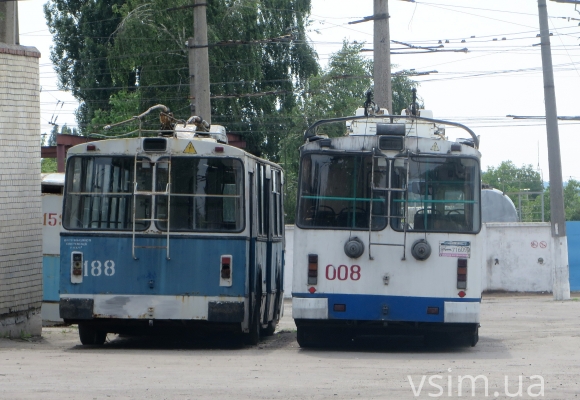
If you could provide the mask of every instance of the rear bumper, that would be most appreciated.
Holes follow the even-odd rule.
[[[240,297],[178,296],[123,295],[122,295],[71,295],[61,296],[59,307],[60,317],[66,320],[119,319],[164,320],[198,320],[216,322],[236,323],[244,321],[246,298]]]
[[[411,322],[448,323],[479,323],[480,305],[480,298],[465,298],[460,300],[447,298],[394,296],[339,294],[295,294],[293,296],[293,318],[308,320],[339,320],[362,321],[388,321]],[[436,309],[437,313],[432,312]]]
[[[445,301],[444,304],[444,323],[480,323],[480,302],[449,302]]]

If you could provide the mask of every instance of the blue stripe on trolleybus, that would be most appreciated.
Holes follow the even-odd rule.
[[[60,291],[61,295],[70,294],[168,295],[211,296],[244,296],[246,292],[246,279],[250,241],[247,237],[232,237],[208,236],[202,237],[174,236],[170,238],[171,259],[167,261],[165,250],[161,251],[154,246],[166,246],[165,237],[153,236],[138,236],[135,243],[140,246],[149,246],[153,248],[136,248],[137,261],[132,258],[132,238],[127,235],[120,236],[75,233],[74,237],[65,235],[61,235],[61,262]],[[83,252],[83,279],[81,284],[71,284],[70,271],[70,260],[72,251]],[[226,254],[232,256],[232,286],[220,286],[220,256]]]
[[[304,293],[293,293],[293,298],[328,298],[328,319],[378,321],[376,320],[392,321],[435,322],[444,322],[444,302],[481,302],[480,298],[448,298],[371,295],[352,294]],[[427,314],[427,307],[439,307],[439,314]],[[334,311],[334,304],[344,304],[346,307],[345,311]]]

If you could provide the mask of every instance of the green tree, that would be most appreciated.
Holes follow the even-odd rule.
[[[96,109],[109,109],[108,101],[111,95],[117,91],[113,86],[112,73],[108,62],[109,48],[113,39],[111,35],[121,21],[121,17],[113,12],[113,7],[124,3],[124,0],[51,0],[44,5],[44,11],[49,30],[53,37],[54,45],[51,49],[50,59],[54,63],[58,78],[58,88],[68,91],[81,103],[76,112],[76,118],[82,132],[86,134],[86,128],[92,119]],[[135,74],[126,76],[125,85],[135,85]]]
[[[59,134],[58,129],[58,125],[53,125],[53,126],[50,133],[46,133],[46,131],[42,136],[42,146],[56,146],[56,136]]]
[[[49,134],[45,133],[42,136],[42,146],[56,146],[57,142],[57,135],[62,134],[74,135],[78,135],[78,130],[75,128],[69,128],[65,123],[61,128],[59,133],[59,126],[54,124]],[[43,158],[41,161],[41,173],[48,173],[57,172],[57,163],[56,159],[50,158]]]
[[[42,146],[56,146],[57,142],[56,138],[58,134],[76,135],[80,134],[76,128],[69,128],[65,123],[61,128],[59,133],[59,125],[54,125],[49,134],[45,133],[42,136]]]
[[[57,171],[57,160],[53,158],[43,158],[41,161],[41,173],[56,173]]]
[[[567,221],[580,221],[580,182],[574,179],[570,179],[564,188],[564,197],[565,215]]]
[[[540,173],[534,169],[532,165],[524,165],[518,168],[513,162],[508,160],[503,162],[497,167],[489,167],[482,175],[482,182],[487,184],[506,193],[512,192],[527,191],[537,192],[543,190],[543,184]]]
[[[178,118],[189,118],[189,79],[187,38],[193,35],[192,10],[190,0],[176,0],[170,4],[160,0],[111,0],[95,2],[86,0],[54,0],[45,7],[51,31],[55,36],[55,48],[52,55],[63,87],[71,90],[82,103],[78,116],[83,132],[96,130],[108,117],[119,117],[122,121],[157,103],[166,104]],[[307,78],[318,71],[314,50],[306,43],[305,28],[310,10],[310,0],[254,0],[238,1],[222,0],[207,3],[208,34],[213,123],[224,125],[229,131],[242,134],[250,152],[275,160],[278,156],[280,138],[285,116],[296,106],[295,88],[300,87]],[[156,115],[145,122],[157,127]],[[85,49],[80,44],[86,42],[92,44]],[[128,97],[131,101],[129,106],[123,103]],[[89,121],[94,123],[89,129],[85,126]]]
[[[580,221],[580,181],[571,178],[569,181],[565,183],[563,190],[565,217],[566,221]],[[550,221],[550,187],[547,187],[544,192],[544,211],[545,221]],[[541,200],[538,196],[532,205],[535,214],[541,213]]]

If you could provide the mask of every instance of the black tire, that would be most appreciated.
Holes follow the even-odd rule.
[[[429,332],[424,334],[424,345],[429,348],[440,348],[448,346],[450,341],[449,337],[443,333],[437,332]]]
[[[297,342],[301,348],[310,348],[315,347],[318,343],[314,334],[313,329],[305,327],[300,327],[300,325],[297,329]]]
[[[245,334],[244,340],[246,344],[255,345],[259,343],[261,336],[261,296],[261,276],[259,276],[256,285],[255,298],[250,321],[250,328],[249,333]]]
[[[479,340],[479,336],[478,331],[479,327],[477,326],[475,329],[474,333],[471,336],[471,347],[475,347]]]
[[[274,305],[274,315],[272,320],[268,322],[268,326],[261,331],[263,337],[264,336],[272,336],[274,333],[276,329],[279,320],[280,312],[280,292],[278,289],[278,293],[276,295]]]
[[[255,345],[259,343],[261,337],[260,314],[260,308],[259,304],[255,304],[254,307],[250,323],[250,328],[249,333],[245,334],[244,340],[246,344],[251,345]]]
[[[106,342],[107,332],[99,330],[89,325],[85,324],[79,324],[78,326],[80,342],[84,345],[102,345]]]
[[[265,328],[261,330],[261,335],[265,337],[267,336],[271,336],[274,334],[277,324],[277,323],[276,319],[273,320],[268,322],[268,326]]]

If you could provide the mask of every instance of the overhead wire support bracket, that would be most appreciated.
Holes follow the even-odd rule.
[[[425,47],[421,46],[415,46],[407,43],[394,40],[391,40],[391,42],[405,46],[412,49],[432,50],[443,48],[445,47],[443,46],[445,45],[441,44],[437,46],[429,46]]]
[[[371,16],[365,17],[361,20],[353,21],[347,23],[349,24],[356,24],[370,21],[377,20],[387,19],[391,17],[388,14],[384,13],[380,14],[379,14]]]

